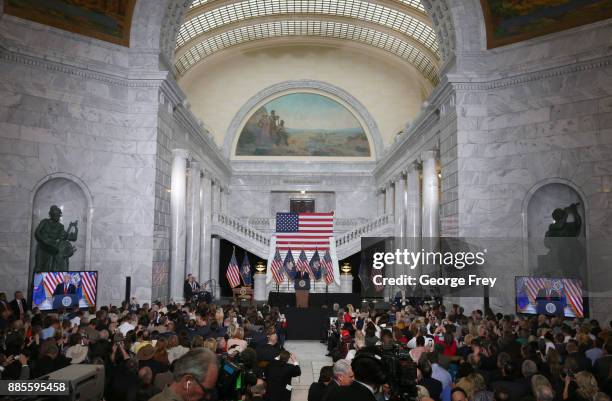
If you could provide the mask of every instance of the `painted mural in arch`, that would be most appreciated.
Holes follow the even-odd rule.
[[[275,98],[257,109],[247,121],[240,134],[236,148],[235,156],[283,156],[338,157],[371,157],[370,147],[365,130],[357,119],[345,106],[328,97],[312,93],[292,93]]]
[[[583,25],[606,19],[612,17],[612,0],[481,0],[487,31],[487,48],[493,48]]]
[[[136,0],[4,0],[4,13],[8,14],[83,35],[125,46],[129,46],[131,20]]]

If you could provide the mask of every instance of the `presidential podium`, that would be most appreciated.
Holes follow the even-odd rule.
[[[549,316],[562,316],[564,313],[564,305],[560,297],[536,297],[536,310],[537,314],[541,314]]]
[[[57,310],[61,308],[71,308],[75,306],[79,306],[79,298],[77,294],[61,294],[59,295],[54,295],[52,301],[53,309]]]
[[[296,308],[309,308],[309,300],[310,282],[309,275],[306,273],[302,274],[299,274],[295,277],[294,282],[294,286],[296,301]]]

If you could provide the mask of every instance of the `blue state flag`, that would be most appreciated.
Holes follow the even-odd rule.
[[[309,265],[310,263],[310,268],[313,274],[315,279],[318,280],[321,278],[322,272],[321,266],[320,257],[318,253],[318,250],[316,250],[311,259]]]
[[[33,301],[34,305],[38,306],[45,301],[46,297],[43,280],[43,274],[35,274],[34,282],[33,295]]]
[[[294,278],[295,280],[296,272],[296,268],[295,261],[291,252],[291,250],[289,250],[285,258],[283,265],[284,270],[286,271],[289,278],[293,280]]]
[[[242,279],[245,285],[248,286],[252,285],[251,267],[250,264],[247,253],[245,252],[241,268],[241,273]]]

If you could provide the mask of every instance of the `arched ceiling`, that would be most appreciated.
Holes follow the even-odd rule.
[[[436,34],[420,0],[193,0],[178,33],[174,61],[177,74],[182,75],[199,62],[220,51],[248,42],[283,37],[327,37],[357,42],[384,50],[415,66],[428,80],[435,84],[438,78],[438,66],[440,62],[440,53]]]

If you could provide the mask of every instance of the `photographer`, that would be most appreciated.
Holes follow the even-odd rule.
[[[355,357],[351,365],[355,379],[351,385],[347,386],[342,386],[335,389],[328,395],[327,399],[334,400],[369,401],[376,401],[376,393],[379,387],[385,383],[385,376],[383,370],[382,358],[377,355],[364,352],[360,352]]]
[[[293,377],[301,376],[301,370],[298,362],[294,355],[285,350],[280,352],[278,359],[272,360],[266,368],[267,388],[267,399],[271,401],[290,401],[291,397],[291,381]]]

